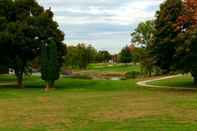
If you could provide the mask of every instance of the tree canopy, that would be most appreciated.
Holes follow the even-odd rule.
[[[160,67],[165,73],[169,72],[172,64],[174,63],[173,58],[175,51],[176,42],[174,40],[178,34],[175,30],[175,26],[178,18],[181,14],[182,9],[183,7],[182,0],[166,0],[163,4],[162,3],[159,11],[158,11],[156,15],[155,26],[154,41],[152,46],[150,47],[153,49],[152,52],[156,65],[160,66]]]
[[[53,39],[57,45],[58,53],[58,57],[59,63],[63,62],[64,49],[63,46],[64,34],[59,30],[58,25],[53,19],[53,14],[50,9],[46,10],[41,6],[34,0],[1,0],[0,3],[0,49],[1,65],[4,65],[15,70],[16,78],[17,76],[19,86],[23,86],[22,85],[23,74],[31,71],[31,61],[40,54],[40,49],[42,44],[46,42],[49,37]]]
[[[161,10],[157,12],[157,18],[155,22],[156,26],[155,25],[156,29],[154,36],[154,40],[152,48],[152,54],[156,60],[156,64],[162,69],[168,72],[172,70],[175,71],[179,71],[185,73],[191,73],[194,79],[194,83],[197,83],[197,45],[196,47],[197,39],[197,1],[195,0],[168,0],[162,4],[160,9]]]
[[[193,0],[187,0],[183,2],[184,6],[184,9],[183,7],[182,13],[177,20],[176,29],[178,33],[178,35],[176,38],[176,43],[177,41],[176,48],[176,53],[174,57],[176,61],[176,63],[174,66],[174,68],[183,72],[190,72],[194,78],[194,82],[197,83],[197,45],[196,47],[197,39],[197,1]]]
[[[119,61],[123,63],[128,63],[132,62],[132,52],[129,46],[125,46],[121,51],[119,55]]]

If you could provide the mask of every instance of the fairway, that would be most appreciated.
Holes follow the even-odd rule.
[[[0,131],[197,131],[197,0],[94,0],[0,0]]]
[[[164,131],[168,130],[179,131],[195,131],[197,128],[196,116],[197,112],[197,92],[187,91],[162,90],[156,89],[148,89],[136,86],[135,80],[114,81],[106,80],[84,80],[65,78],[59,80],[56,85],[57,89],[45,93],[42,88],[44,83],[37,77],[25,78],[25,88],[21,89],[18,89],[14,86],[0,86],[0,130],[5,131],[82,131],[101,131],[105,130],[110,131],[140,131],[144,130],[149,131]],[[10,82],[14,80],[14,77],[1,76],[1,83],[6,81]]]
[[[91,64],[88,66],[88,70],[92,70],[100,72],[124,72],[122,73],[126,72],[135,71],[140,71],[140,67],[139,65],[129,64],[110,64],[106,63],[106,64],[104,63],[100,63],[102,64]]]

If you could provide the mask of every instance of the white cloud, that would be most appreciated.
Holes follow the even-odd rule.
[[[84,41],[89,43],[93,43],[97,48],[101,49],[101,44],[105,48],[110,49],[112,52],[117,51],[124,45],[129,42],[130,37],[129,33],[134,29],[139,22],[154,18],[155,12],[159,7],[160,3],[165,0],[39,0],[39,3],[46,8],[52,7],[52,10],[55,14],[55,19],[59,24],[61,29],[65,32],[66,36],[66,40],[70,43],[81,41]],[[114,49],[108,48],[110,47],[114,47]]]

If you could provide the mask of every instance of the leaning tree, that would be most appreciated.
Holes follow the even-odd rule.
[[[41,45],[45,43],[49,38],[53,38],[57,46],[58,52],[58,59],[59,63],[63,63],[64,50],[64,46],[62,41],[64,40],[64,34],[59,30],[58,25],[53,19],[53,14],[50,9],[46,10],[41,6],[34,0],[1,0],[0,3],[0,52],[1,64],[10,68],[14,69],[18,84],[19,88],[23,86],[23,77],[24,73],[28,73],[31,72],[31,63],[34,58],[38,56],[40,51]]]

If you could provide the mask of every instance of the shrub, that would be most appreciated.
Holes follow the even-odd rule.
[[[127,72],[126,74],[126,78],[130,78],[134,79],[140,76],[142,74],[140,72],[136,71],[130,71],[132,72]]]

